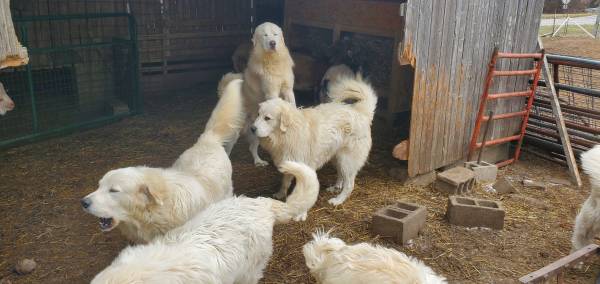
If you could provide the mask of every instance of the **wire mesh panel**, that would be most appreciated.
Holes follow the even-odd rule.
[[[141,104],[138,88],[138,67],[135,21],[130,14],[106,14],[65,15],[49,16],[23,16],[14,18],[19,37],[30,53],[30,64],[19,68],[0,70],[0,80],[17,106],[13,111],[0,118],[0,147],[4,147],[28,140],[75,130],[80,128],[109,122],[124,116],[137,113],[140,109]]]
[[[548,59],[551,66],[552,74],[563,114],[573,148],[578,153],[588,149],[600,142],[600,61],[566,56],[548,55]],[[527,130],[530,141],[561,153],[560,141],[551,105],[551,95],[548,88],[544,87],[546,83],[542,82],[538,89]]]

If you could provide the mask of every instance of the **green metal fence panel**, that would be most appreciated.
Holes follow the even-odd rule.
[[[0,118],[0,148],[5,148],[49,137],[107,124],[142,111],[142,101],[139,89],[139,65],[136,26],[134,17],[127,13],[105,13],[101,14],[43,16],[22,17],[14,20],[19,38],[29,51],[30,63],[24,67],[0,70],[0,80],[16,105],[15,109]]]

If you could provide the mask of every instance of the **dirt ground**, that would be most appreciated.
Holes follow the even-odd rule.
[[[214,91],[197,87],[201,91],[177,93],[168,98],[147,100],[145,113],[108,126],[0,152],[0,277],[16,283],[85,283],[106,266],[127,244],[117,231],[101,234],[96,218],[81,211],[79,199],[94,190],[100,177],[108,170],[131,165],[168,166],[188,147],[195,142],[215,102]],[[573,220],[581,203],[589,193],[589,186],[579,190],[566,186],[553,186],[546,190],[518,188],[519,194],[503,195],[486,193],[479,187],[473,195],[503,201],[507,213],[504,231],[469,229],[449,225],[445,218],[447,197],[428,187],[403,186],[388,175],[388,169],[403,165],[390,157],[395,140],[381,121],[376,121],[374,127],[374,146],[368,163],[358,176],[355,190],[347,202],[335,208],[326,202],[333,195],[323,191],[315,207],[310,211],[307,222],[275,226],[274,253],[262,283],[314,283],[304,263],[300,248],[317,228],[334,229],[334,234],[349,242],[369,241],[398,249],[422,260],[454,283],[514,283],[519,277],[544,266],[569,253]],[[403,247],[371,235],[369,229],[371,215],[375,210],[397,200],[406,200],[428,206],[427,225],[422,234],[411,246]],[[252,165],[245,142],[236,146],[232,155],[236,193],[249,195],[266,194],[278,187],[279,176],[274,167],[257,168]],[[544,182],[554,177],[567,178],[566,168],[526,155],[522,161],[501,171],[502,175],[512,178],[516,183],[525,177]],[[595,276],[600,269],[600,261],[595,259],[581,270],[569,269],[566,277],[567,283],[594,283]],[[34,258],[40,265],[31,275],[19,276],[12,272],[15,263],[21,258]],[[322,188],[334,181],[334,172],[330,167],[319,171]]]
[[[543,40],[544,46],[549,54],[550,53],[584,57],[600,60],[600,40],[587,37],[558,37],[554,38],[545,37]]]

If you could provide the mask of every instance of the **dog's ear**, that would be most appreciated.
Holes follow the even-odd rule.
[[[163,201],[154,193],[151,191],[149,187],[145,184],[144,184],[139,187],[139,192],[145,195],[149,202],[149,203],[154,204],[161,206],[163,205]]]
[[[282,109],[282,111],[280,113],[279,127],[281,132],[285,133],[287,130],[291,122],[291,118],[289,113],[290,112],[285,109]]]

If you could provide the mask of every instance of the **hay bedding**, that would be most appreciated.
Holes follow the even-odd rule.
[[[190,94],[177,94],[168,99],[155,99],[148,102],[145,114],[106,127],[0,152],[0,279],[8,279],[15,283],[86,283],[110,262],[127,243],[116,231],[106,234],[100,232],[95,218],[82,212],[78,199],[94,190],[100,177],[110,169],[132,165],[168,166],[183,151],[195,141],[214,104],[214,91],[209,88],[199,88]],[[581,203],[589,192],[589,186],[580,191],[565,187],[549,189],[545,192],[535,189],[518,188],[522,196],[539,199],[542,203],[534,206],[524,199],[492,195],[478,188],[476,196],[502,199],[507,210],[506,229],[502,231],[472,230],[448,225],[444,218],[447,198],[428,188],[401,186],[387,175],[389,166],[399,166],[389,156],[395,141],[382,136],[390,132],[377,120],[374,133],[375,143],[368,165],[360,172],[354,192],[347,202],[335,208],[326,203],[334,194],[322,192],[316,205],[310,212],[307,222],[282,225],[275,227],[274,253],[262,283],[314,283],[304,264],[301,248],[316,228],[334,229],[334,234],[349,242],[369,241],[393,247],[419,258],[456,283],[513,283],[518,277],[549,263],[569,252],[569,239],[574,217]],[[380,207],[400,199],[410,200],[428,206],[428,220],[424,234],[407,247],[399,247],[388,241],[374,237],[369,232],[370,215]],[[273,167],[257,168],[253,167],[245,142],[233,150],[235,192],[254,196],[278,188],[279,176]],[[500,172],[515,179],[525,176],[538,180],[567,176],[564,168],[525,156],[522,162]],[[596,259],[582,271],[570,270],[566,278],[568,283],[592,283],[600,262]],[[30,275],[18,276],[11,271],[17,261],[24,258],[35,258],[38,268]],[[323,186],[333,182],[336,174],[330,167],[319,172]]]

